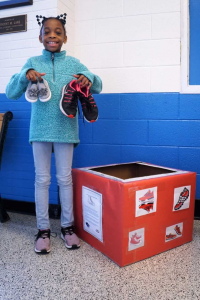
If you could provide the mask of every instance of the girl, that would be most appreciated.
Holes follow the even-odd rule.
[[[9,99],[16,99],[20,98],[27,88],[29,81],[42,81],[43,75],[48,83],[51,91],[51,99],[47,102],[38,101],[32,104],[29,140],[32,145],[36,175],[35,180],[35,193],[36,213],[38,232],[35,242],[35,252],[46,254],[50,252],[50,228],[48,211],[49,201],[50,169],[52,148],[54,149],[56,166],[56,175],[59,188],[59,193],[61,204],[61,237],[64,241],[67,249],[76,249],[80,247],[80,241],[74,231],[73,203],[71,170],[74,145],[75,146],[79,145],[78,124],[78,117],[72,118],[68,118],[60,111],[59,104],[62,87],[72,81],[75,77],[78,83],[83,87],[87,86],[91,89],[91,93],[100,93],[102,89],[102,83],[100,78],[92,73],[82,64],[76,59],[70,56],[66,56],[66,51],[61,51],[62,45],[66,43],[67,39],[65,25],[66,14],[55,17],[46,18],[36,16],[39,24],[41,23],[41,28],[39,38],[40,42],[44,45],[43,55],[29,58],[19,74],[13,75],[6,88],[6,94]],[[42,22],[39,22],[39,18],[43,18]]]

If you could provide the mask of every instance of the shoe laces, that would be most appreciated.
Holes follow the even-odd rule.
[[[74,226],[69,226],[71,227],[62,228],[64,235],[65,236],[66,235],[70,235],[74,234]]]
[[[55,237],[57,237],[57,233],[53,232],[52,232],[49,230],[39,230],[37,234],[35,234],[36,238],[37,241],[39,238],[45,239],[46,238],[50,238],[50,236]]]
[[[69,104],[72,108],[75,107],[73,108],[77,108],[78,103],[77,100],[78,99],[73,98],[72,99]]]
[[[76,91],[75,92],[71,86],[66,86],[64,94],[64,103],[67,100],[69,106],[76,108],[78,104],[78,95]]]
[[[82,96],[82,99],[86,105],[87,108],[90,113],[96,105],[93,98],[91,94],[87,97],[83,97],[85,96],[80,95],[80,99]],[[93,102],[95,103],[90,103]]]

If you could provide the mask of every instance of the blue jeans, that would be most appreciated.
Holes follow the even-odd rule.
[[[49,229],[50,227],[48,209],[49,211],[49,189],[51,176],[50,173],[51,167],[52,145],[54,148],[55,159],[56,167],[56,173],[57,181],[59,188],[59,193],[61,205],[61,227],[67,227],[72,225],[74,220],[73,211],[73,200],[72,181],[72,177],[71,173],[73,153],[74,145],[65,143],[37,142],[32,142],[36,176],[35,179],[35,195],[36,211],[37,225],[38,229]]]

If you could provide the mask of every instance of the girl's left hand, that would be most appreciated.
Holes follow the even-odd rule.
[[[74,75],[76,74],[72,75],[76,78],[77,78],[77,82],[80,82],[81,87],[83,87],[88,86],[89,88],[90,89],[92,85],[92,84],[88,78],[83,75]]]

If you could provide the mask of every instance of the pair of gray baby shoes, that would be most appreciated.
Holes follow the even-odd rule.
[[[51,92],[47,82],[45,79],[42,79],[42,81],[30,81],[27,88],[25,93],[25,97],[27,101],[33,103],[37,101],[38,99],[38,97],[41,102],[46,102],[50,100],[51,96]]]

